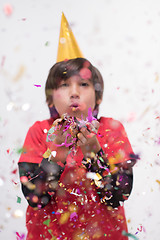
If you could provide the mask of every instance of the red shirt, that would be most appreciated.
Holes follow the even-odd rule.
[[[73,240],[84,239],[96,239],[125,240],[129,239],[121,234],[123,230],[127,232],[127,226],[123,207],[112,208],[100,202],[100,199],[94,184],[90,179],[86,178],[86,170],[82,167],[81,163],[83,156],[80,148],[74,158],[68,155],[65,169],[60,178],[59,187],[55,194],[52,196],[51,200],[44,208],[37,210],[34,209],[30,206],[28,206],[26,216],[26,223],[28,231],[27,240],[36,239],[63,239],[68,239]],[[111,164],[115,164],[129,160],[133,151],[126,134],[123,125],[119,122],[110,118],[101,117],[99,121],[100,125],[98,132],[98,140],[108,159]],[[24,148],[25,152],[20,157],[19,162],[41,163],[43,154],[52,143],[46,142],[47,131],[50,129],[53,119],[48,119],[50,120],[39,121],[34,124],[29,130],[24,143]]]

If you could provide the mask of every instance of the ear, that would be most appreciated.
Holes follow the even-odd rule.
[[[52,103],[48,104],[48,107],[52,108],[54,105],[53,101]]]
[[[96,102],[97,105],[100,105],[102,101],[102,99],[98,99]]]

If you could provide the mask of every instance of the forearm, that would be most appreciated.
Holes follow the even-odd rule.
[[[102,189],[98,189],[100,197],[101,197],[101,202],[105,202],[106,204],[111,206],[113,207],[117,207],[121,204],[119,203],[127,200],[131,192],[132,188],[133,180],[133,176],[132,169],[125,170],[120,168],[118,164],[117,163],[114,167],[118,169],[116,173],[110,175],[110,179],[108,181],[107,177],[106,177],[102,179],[103,187]]]
[[[56,190],[58,185],[58,181],[62,172],[63,172],[64,168],[60,166],[56,163],[52,163],[48,162],[48,159],[43,159],[40,165],[31,163],[19,163],[19,167],[20,177],[22,185],[22,191],[30,206],[35,207],[41,208],[48,204],[51,198],[51,194],[53,194]]]
[[[102,202],[113,207],[116,207],[120,205],[119,201],[123,201],[126,200],[129,196],[131,192],[133,179],[132,167],[131,163],[129,166],[126,161],[125,168],[123,168],[121,164],[112,165],[112,166],[109,164],[107,159],[105,156],[103,151],[101,150],[95,156],[91,158],[83,159],[83,163],[86,167],[88,171],[90,176],[95,176],[94,180],[96,187],[98,195],[99,194],[101,201]]]

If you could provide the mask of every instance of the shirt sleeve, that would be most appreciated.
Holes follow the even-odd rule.
[[[22,153],[20,157],[19,162],[39,163],[41,163],[42,159],[43,159],[43,155],[47,148],[46,143],[46,136],[44,132],[44,130],[41,126],[41,125],[39,121],[38,121],[29,129],[24,142],[23,149]]]
[[[63,172],[64,168],[59,165],[55,162],[49,162],[47,161],[49,160],[44,158],[39,166],[39,164],[23,162],[18,163],[19,167],[19,171],[22,189],[22,191],[26,199],[31,207],[36,207],[40,209],[47,205],[51,199],[51,195],[54,195],[57,189],[58,185],[58,181],[62,172]]]
[[[133,179],[133,175],[132,168],[135,163],[136,160],[132,161],[128,160],[124,165],[120,163],[119,164],[111,165],[106,157],[103,150],[101,149],[95,156],[91,158],[83,159],[82,163],[84,164],[88,171],[88,176],[94,181],[97,192],[100,197],[100,201],[105,204],[114,208],[119,206],[121,201],[122,202],[126,200],[127,200],[130,194],[132,189]]]
[[[116,120],[103,118],[101,122],[101,127],[100,132],[101,138],[99,138],[102,149],[91,159],[83,159],[83,163],[86,167],[89,173],[95,184],[96,190],[100,197],[100,201],[105,204],[114,207],[114,208],[119,206],[121,202],[127,200],[131,192],[133,183],[133,172],[132,168],[136,162],[136,156],[133,152],[131,145],[128,139],[127,135],[123,126],[120,122]]]
[[[127,160],[134,159],[135,157],[132,147],[130,143],[127,135],[123,125],[118,121],[111,118],[107,119],[106,118],[102,118],[101,125],[102,123],[103,131],[102,129],[103,136],[104,137],[100,138],[100,143],[105,153],[110,164],[116,164],[126,162]]]

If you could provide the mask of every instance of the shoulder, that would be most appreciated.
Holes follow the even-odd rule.
[[[120,130],[124,129],[123,124],[119,121],[112,118],[103,117],[102,116],[99,120],[101,126],[107,128],[111,129],[112,130]]]
[[[51,118],[46,120],[41,121],[37,121],[30,127],[28,131],[27,136],[31,136],[33,138],[42,137],[40,136],[46,135],[52,124],[54,120]]]
[[[45,131],[43,132],[48,131],[52,124],[54,120],[55,119],[51,118],[50,119],[39,121],[37,121],[28,129],[33,130],[39,130],[37,129],[42,130]]]

